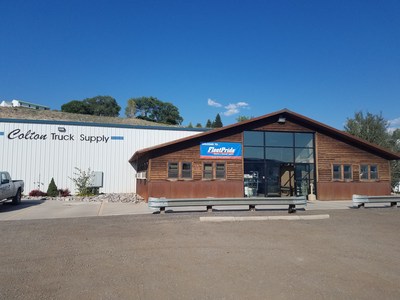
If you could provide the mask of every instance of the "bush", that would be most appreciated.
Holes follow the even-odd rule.
[[[75,168],[78,172],[73,174],[77,176],[76,178],[70,178],[74,183],[78,192],[79,197],[80,196],[90,196],[98,194],[98,188],[94,188],[90,186],[93,179],[93,171],[90,170],[90,168],[86,171],[84,171],[76,167]]]
[[[60,189],[58,190],[59,196],[64,197],[71,196],[71,194],[69,190],[70,189]]]
[[[58,190],[56,185],[54,181],[54,178],[52,178],[50,183],[48,187],[47,194],[47,195],[51,197],[55,197],[58,196]]]
[[[47,194],[39,190],[32,190],[29,194],[29,196],[34,197],[43,196],[47,196]]]

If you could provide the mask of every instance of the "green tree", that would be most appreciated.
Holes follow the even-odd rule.
[[[117,117],[121,108],[118,104],[115,99],[109,96],[97,96],[92,98],[87,98],[81,101],[75,100],[69,102],[61,106],[61,111],[65,112],[74,113],[86,114],[100,116],[104,116]]]
[[[371,143],[378,145],[396,152],[400,152],[400,146],[399,144],[400,130],[398,129],[391,134],[388,130],[389,122],[383,118],[382,114],[375,115],[368,112],[365,116],[361,110],[360,112],[355,112],[354,118],[348,118],[344,127],[345,131],[353,135],[363,139]],[[398,161],[392,161],[391,164],[392,187],[399,183],[400,179],[400,165]]]
[[[202,128],[202,124],[201,123],[197,123],[196,126],[196,128]]]
[[[238,116],[236,119],[237,122],[240,122],[249,120],[255,117],[251,116]]]
[[[87,103],[85,103],[81,101],[75,100],[73,100],[61,106],[61,111],[64,112],[72,113],[85,114],[92,114],[90,108]]]
[[[212,124],[212,128],[219,128],[223,127],[223,126],[220,115],[219,116],[219,112],[216,116],[216,117],[213,123]]]
[[[187,127],[189,128],[193,128],[193,126],[191,122],[190,122]]]
[[[125,114],[127,118],[134,118],[136,113],[136,104],[134,98],[132,98],[127,101],[127,107],[125,109]]]
[[[54,180],[54,178],[52,178],[48,187],[47,191],[47,195],[51,197],[55,197],[58,196],[58,190]]]
[[[375,115],[368,112],[365,116],[362,111],[360,111],[355,113],[354,118],[348,118],[344,127],[345,131],[353,135],[363,139],[371,143],[373,143],[383,147],[389,148],[390,135],[388,131],[388,122],[383,118],[382,114],[378,115]]]
[[[183,119],[180,115],[179,110],[176,106],[171,103],[162,101],[154,97],[141,97],[137,98],[131,98],[136,104],[136,117],[142,119],[162,123],[173,125],[179,125],[183,123]]]
[[[101,116],[106,116],[115,117],[119,116],[119,111],[120,113],[121,108],[118,104],[115,99],[110,96],[95,96],[97,97],[83,99],[85,100],[82,101],[87,104],[90,108],[92,115]]]
[[[206,123],[206,126],[204,127],[208,128],[212,128],[212,124],[209,118]]]
[[[400,161],[392,161],[391,164],[391,173],[392,179],[391,183],[393,188],[399,184],[400,180]],[[396,130],[392,132],[391,137],[391,141],[390,141],[392,149],[396,152],[400,152],[400,129],[396,129]]]

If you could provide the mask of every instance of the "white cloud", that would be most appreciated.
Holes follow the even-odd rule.
[[[218,107],[222,107],[222,104],[219,103],[209,98],[208,100],[208,104],[209,106]]]
[[[239,107],[247,107],[250,105],[248,103],[244,102],[238,102],[236,105]]]
[[[400,117],[392,120],[390,120],[388,122],[388,132],[391,133],[395,131],[396,129],[400,129]]]
[[[392,120],[390,120],[388,121],[390,129],[391,128],[400,128],[400,117]]]
[[[225,116],[231,116],[240,113],[241,110],[244,109],[249,109],[249,104],[246,102],[240,101],[242,102],[233,103],[229,103],[229,104],[225,106],[218,102],[209,98],[208,101],[208,105],[210,106],[219,108],[220,107],[224,107],[225,111],[220,113],[223,114]]]
[[[230,105],[225,106],[226,111],[223,114],[226,116],[230,116],[239,113],[241,108],[246,108],[250,105],[248,103],[244,102],[239,102],[234,104],[232,103],[228,104]]]

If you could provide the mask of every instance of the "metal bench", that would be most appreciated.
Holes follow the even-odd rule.
[[[400,202],[400,195],[398,196],[394,195],[382,196],[373,196],[357,195],[353,195],[352,199],[353,203],[353,205],[357,206],[357,208],[364,208],[366,203],[390,203],[391,208],[392,207],[397,207],[397,203]]]
[[[296,205],[306,205],[307,201],[305,196],[300,197],[275,197],[271,198],[267,197],[247,198],[200,198],[178,199],[157,198],[149,197],[148,204],[149,208],[155,209],[159,209],[160,213],[164,213],[166,208],[177,207],[182,207],[205,206],[208,212],[212,212],[212,207],[217,206],[227,206],[244,205],[249,206],[249,211],[254,211],[256,205],[288,205],[288,213],[296,213]]]

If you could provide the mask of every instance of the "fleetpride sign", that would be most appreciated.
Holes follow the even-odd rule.
[[[218,142],[210,142],[206,143],[200,143],[200,158],[211,159],[241,159],[242,155],[242,147],[241,143]]]

